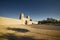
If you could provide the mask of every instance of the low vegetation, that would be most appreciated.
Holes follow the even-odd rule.
[[[38,21],[38,24],[52,24],[60,26],[60,20],[59,20],[52,18],[47,18],[46,20]]]

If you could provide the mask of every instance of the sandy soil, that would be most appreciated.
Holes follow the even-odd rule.
[[[60,26],[47,25],[0,25],[0,40],[60,40]]]

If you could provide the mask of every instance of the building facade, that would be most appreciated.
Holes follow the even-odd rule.
[[[36,24],[38,24],[38,22],[33,21],[29,20],[31,19],[30,16],[24,17],[24,13],[22,12],[21,11],[19,19],[23,22],[24,25]]]
[[[38,22],[32,21],[30,21],[30,16],[24,17],[24,13],[22,13],[24,12],[20,13],[20,15],[19,19],[10,18],[4,17],[0,17],[0,25],[29,25],[34,24],[38,24]]]

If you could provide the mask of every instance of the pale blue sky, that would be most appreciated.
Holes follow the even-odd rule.
[[[25,16],[30,15],[32,20],[36,20],[34,21],[39,20],[45,19],[49,17],[51,18],[60,19],[60,0],[0,0],[0,16],[12,18],[18,19],[21,11],[23,7],[23,11],[25,15]]]

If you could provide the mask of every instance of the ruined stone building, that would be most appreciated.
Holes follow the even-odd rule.
[[[31,19],[30,16],[25,17],[23,12],[21,12],[20,15],[19,19],[23,22],[24,25],[34,24],[38,24],[38,22],[33,21],[29,20]]]
[[[31,19],[30,16],[24,17],[24,13],[22,12],[21,11],[19,19],[10,18],[4,17],[0,17],[0,25],[27,25],[34,24],[38,24],[38,22],[32,21],[29,20]]]

